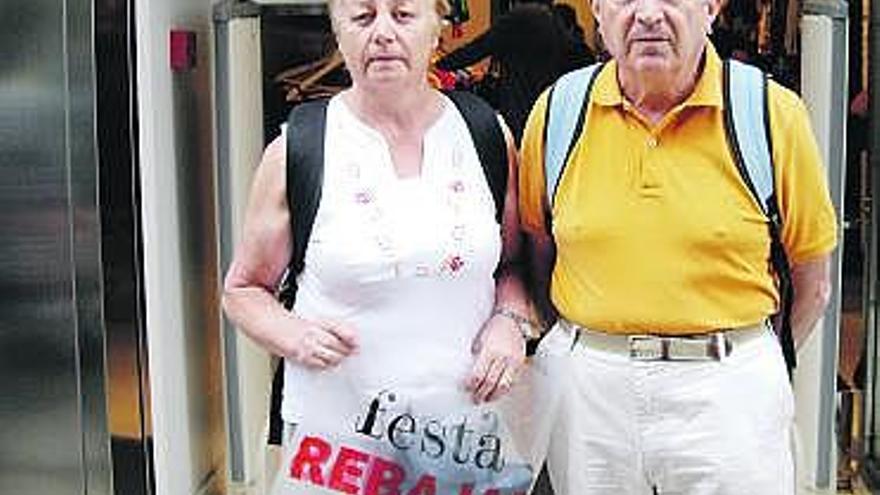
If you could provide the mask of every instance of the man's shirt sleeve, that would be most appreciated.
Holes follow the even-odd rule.
[[[830,198],[827,181],[827,169],[823,167],[820,152],[810,122],[808,113],[802,101],[797,95],[772,82],[769,93],[771,106],[770,113],[774,161],[779,205],[783,219],[782,240],[789,258],[793,264],[809,261],[831,252],[837,244],[837,223],[835,211]]]

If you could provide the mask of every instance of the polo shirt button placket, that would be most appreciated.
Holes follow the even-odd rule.
[[[647,144],[648,148],[653,149],[657,148],[659,144],[658,139],[654,136],[650,136],[652,137],[649,137],[646,144]]]

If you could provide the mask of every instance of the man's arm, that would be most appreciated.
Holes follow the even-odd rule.
[[[558,313],[550,299],[550,291],[552,274],[556,251],[555,244],[551,236],[545,231],[534,231],[528,230],[526,234],[526,248],[529,270],[526,274],[530,290],[529,294],[533,301],[543,328],[549,328],[558,319]]]
[[[831,289],[830,278],[830,266],[831,254],[810,261],[794,264],[791,270],[794,298],[791,317],[792,332],[796,348],[800,347],[808,338],[818,320],[824,312],[829,302]]]
[[[838,239],[839,226],[829,192],[826,172],[805,104],[795,93],[771,81],[768,85],[768,98],[776,189],[782,224],[781,240],[790,263],[794,295],[791,319],[792,335],[796,348],[804,343],[827,305],[830,292],[830,259]]]

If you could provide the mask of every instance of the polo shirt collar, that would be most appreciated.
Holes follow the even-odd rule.
[[[722,62],[714,47],[711,43],[707,43],[705,53],[705,63],[701,74],[690,96],[682,103],[681,107],[696,106],[723,107],[722,78]],[[610,60],[597,76],[592,94],[592,103],[604,106],[623,106],[624,98],[617,80],[617,64],[616,60]]]

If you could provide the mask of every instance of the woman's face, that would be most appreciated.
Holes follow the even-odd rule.
[[[355,85],[373,88],[394,88],[409,83],[416,84],[425,82],[431,54],[437,45],[440,31],[441,21],[435,9],[435,0],[336,0],[332,13],[338,44]]]

